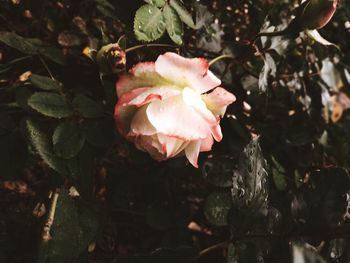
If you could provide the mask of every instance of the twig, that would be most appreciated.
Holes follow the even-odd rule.
[[[225,248],[232,242],[228,240],[223,242],[222,242],[214,245],[202,250],[201,252],[200,250],[198,257],[200,257],[214,250],[221,248]]]
[[[55,80],[55,78],[54,78],[52,73],[45,61],[42,57],[43,56],[39,55],[39,58],[46,70],[50,76],[52,80]]]
[[[49,241],[52,238],[50,233],[52,225],[54,221],[55,214],[57,205],[57,202],[59,195],[57,188],[52,195],[51,205],[49,213],[48,218],[43,228],[42,235],[42,240],[45,242]]]
[[[228,247],[228,246],[231,242],[230,240],[226,240],[228,241],[221,242],[209,247],[202,250],[195,256],[185,261],[187,263],[193,262],[194,261],[198,259],[204,255],[208,254],[208,253],[217,249],[224,248]]]

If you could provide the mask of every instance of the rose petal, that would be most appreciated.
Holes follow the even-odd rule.
[[[129,102],[133,99],[148,89],[146,88],[138,88],[140,89],[135,89],[126,93],[120,97],[115,107],[114,116],[116,122],[117,128],[120,133],[125,136],[128,133],[131,121],[133,116],[137,110],[137,107],[128,105]]]
[[[132,119],[130,126],[130,131],[128,135],[128,136],[141,135],[152,135],[157,133],[157,131],[153,125],[148,120],[146,112],[148,105],[145,105],[138,109],[136,113]]]
[[[221,84],[221,82],[212,72],[208,70],[208,63],[206,59],[200,58],[193,58],[191,59],[182,57],[174,53],[168,52],[164,54],[159,56],[155,63],[155,68],[156,72],[166,79],[171,81],[175,83],[181,87],[191,87],[199,93],[204,93],[212,89]]]
[[[201,140],[200,151],[201,152],[206,152],[211,150],[212,148],[212,144],[213,146],[214,141],[212,136],[210,136],[206,137],[207,138]]]
[[[183,141],[185,140],[175,138],[173,137],[167,136],[163,134],[158,134],[158,137],[159,141],[163,146],[163,150],[165,150],[166,156],[168,158],[174,157],[184,150],[184,148],[190,143],[187,141]]]
[[[201,143],[200,141],[192,141],[185,149],[185,154],[190,163],[195,167],[198,168],[198,157],[200,149]]]
[[[124,94],[136,88],[145,87],[150,87],[162,85],[169,85],[169,82],[162,78],[155,70],[155,66],[153,62],[142,62],[144,63],[139,63],[132,68],[127,75],[122,75],[119,79],[116,84],[116,89],[118,97],[120,97]]]
[[[132,99],[129,103],[129,105],[136,105],[137,107],[141,107],[141,106],[150,102],[156,99],[164,99],[181,94],[181,90],[182,89],[171,86],[162,86],[158,87],[148,88],[146,90],[139,95]]]
[[[137,148],[142,151],[148,152],[151,156],[153,158],[156,160],[161,161],[166,159],[165,153],[162,148],[162,146],[157,138],[157,135],[148,136],[144,135],[139,135],[141,136],[136,136],[134,141]]]
[[[162,133],[172,137],[180,138],[186,140],[194,140],[206,138],[210,132],[209,127],[206,121],[190,106],[185,103],[184,102],[181,95],[173,97],[164,100],[160,100],[154,101],[148,105],[147,111],[147,115],[150,122],[156,129],[160,133]]]
[[[219,125],[219,121],[217,119],[213,114],[207,107],[204,101],[202,100],[200,95],[196,93],[191,89],[186,87],[183,91],[183,99],[185,103],[193,108],[206,122],[210,130],[216,141],[221,141],[222,137],[221,129]]]
[[[223,88],[219,87],[215,89],[210,93],[208,94],[201,95],[202,99],[205,103],[208,108],[214,115],[223,117],[222,116],[225,114],[227,106],[235,101],[236,99],[234,95]]]

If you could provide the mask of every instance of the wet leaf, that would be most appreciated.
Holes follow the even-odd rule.
[[[235,207],[247,209],[254,214],[260,214],[258,213],[267,214],[267,203],[268,193],[267,176],[268,178],[266,161],[264,158],[259,142],[259,137],[252,140],[245,148],[241,154],[239,160],[238,169],[234,171],[232,190],[232,196]]]
[[[183,24],[179,17],[177,13],[171,6],[167,5],[166,5],[163,10],[164,20],[165,18],[166,28],[168,33],[170,37],[176,44],[181,45],[183,44],[183,40],[182,38],[184,33],[183,30]]]
[[[138,40],[148,42],[153,41],[160,38],[164,34],[166,27],[165,19],[162,12],[158,8],[153,5],[148,4],[140,7],[137,11],[135,15],[134,24],[134,32]]]

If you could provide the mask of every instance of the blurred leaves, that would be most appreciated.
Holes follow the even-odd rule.
[[[209,222],[216,226],[224,226],[228,224],[227,218],[228,214],[229,211],[232,205],[232,201],[231,196],[229,193],[221,192],[212,192],[207,198],[204,207],[204,211],[205,215]]]

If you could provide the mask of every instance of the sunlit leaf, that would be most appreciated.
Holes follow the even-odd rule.
[[[155,6],[150,4],[147,4],[140,7],[137,11],[135,15],[134,24],[134,32],[138,40],[148,42],[153,41],[160,38],[164,34],[166,27],[165,19],[162,12]]]
[[[183,38],[182,40],[183,34],[183,24],[181,20],[179,19],[178,15],[174,9],[171,6],[167,5],[164,8],[163,13],[166,24],[166,28],[168,33],[170,37],[176,44],[181,45],[183,44]]]

